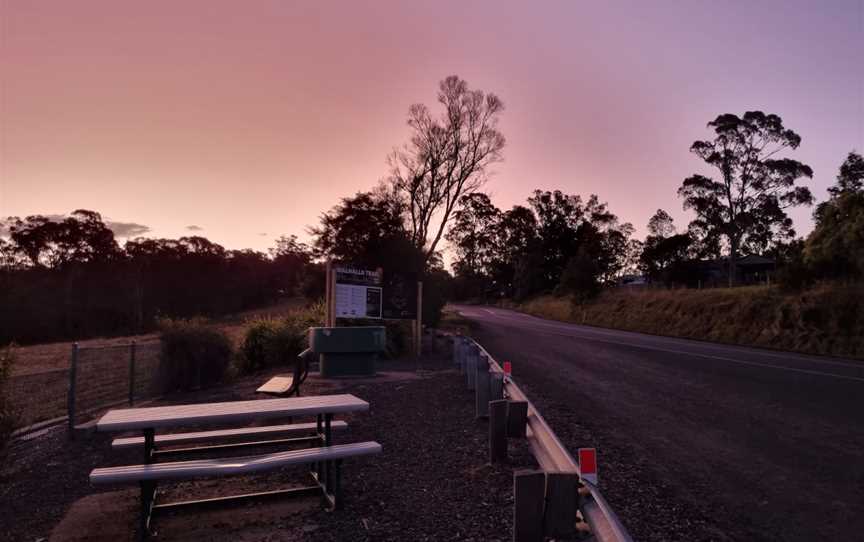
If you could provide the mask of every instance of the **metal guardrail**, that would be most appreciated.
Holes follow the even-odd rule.
[[[578,475],[584,487],[580,492],[579,511],[591,529],[591,534],[600,542],[633,542],[631,537],[598,488],[587,480],[582,479],[579,466],[560,441],[538,411],[510,376],[504,375],[504,395],[510,400],[527,402],[528,411],[526,435],[531,450],[541,469],[546,472],[564,472]],[[503,369],[481,345],[472,339],[465,338],[477,347],[488,360],[491,372],[503,374]]]

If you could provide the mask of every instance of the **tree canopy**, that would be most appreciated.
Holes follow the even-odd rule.
[[[804,260],[817,274],[830,277],[864,277],[864,160],[860,154],[851,151],[840,168],[836,184],[828,189],[830,199],[818,206],[815,214],[816,226],[806,241],[804,248]]]
[[[717,179],[698,174],[691,176],[684,180],[678,192],[684,201],[684,208],[692,210],[697,214],[690,227],[697,237],[706,238],[708,247],[717,246],[718,240],[725,240],[730,262],[729,284],[734,282],[734,264],[740,252],[757,253],[765,251],[778,239],[791,239],[795,234],[785,209],[794,206],[812,204],[813,198],[808,187],[795,185],[800,179],[813,177],[812,168],[798,161],[778,156],[781,151],[797,149],[801,141],[800,136],[784,126],[780,116],[750,110],[741,117],[731,114],[722,114],[707,125],[715,132],[714,139],[694,142],[689,150],[718,172]]]
[[[502,101],[494,94],[470,89],[467,82],[456,76],[449,76],[439,84],[438,101],[444,110],[437,119],[425,104],[415,104],[410,107],[408,122],[412,134],[408,144],[393,151],[390,159],[392,183],[398,194],[407,201],[408,226],[411,241],[422,251],[427,262],[434,257],[439,243],[461,198],[479,189],[486,180],[489,166],[501,159],[505,138],[498,128],[499,117],[504,107]]]

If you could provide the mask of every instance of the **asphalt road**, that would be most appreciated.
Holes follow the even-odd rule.
[[[472,335],[499,361],[512,361],[514,376],[571,452],[580,446],[597,446],[600,460],[600,488],[638,540],[864,540],[864,363],[859,362],[677,339],[550,321],[498,308],[457,305],[456,310],[476,324]]]

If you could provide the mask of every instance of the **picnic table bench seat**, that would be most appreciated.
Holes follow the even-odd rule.
[[[94,484],[135,483],[144,481],[177,480],[213,476],[241,475],[272,470],[291,465],[340,460],[350,457],[381,453],[382,447],[377,441],[362,442],[279,452],[247,457],[210,459],[101,468],[94,469],[90,474],[90,482]]]
[[[318,428],[316,422],[292,424],[205,431],[154,435],[154,444],[158,446],[187,444],[203,442],[228,442],[249,437],[260,439],[273,439],[314,431]],[[141,437],[126,437],[114,439],[111,444],[114,449],[125,449],[143,446],[146,438]],[[332,421],[331,430],[345,430],[348,426],[347,421]]]

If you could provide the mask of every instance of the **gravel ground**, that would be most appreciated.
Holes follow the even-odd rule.
[[[511,440],[511,459],[508,464],[491,466],[487,461],[487,422],[473,419],[473,393],[466,391],[460,375],[445,361],[446,347],[416,365],[412,362],[389,363],[379,368],[388,375],[374,379],[331,381],[309,380],[303,394],[350,392],[370,402],[371,412],[347,417],[350,429],[334,438],[338,442],[379,441],[385,450],[382,455],[346,460],[343,471],[345,509],[335,513],[324,512],[313,498],[300,505],[278,500],[254,505],[223,507],[202,512],[184,511],[156,517],[159,540],[506,540],[512,535],[512,470],[535,465],[525,443]],[[117,540],[123,532],[131,540],[136,511],[135,488],[109,488],[106,492],[90,486],[86,477],[93,467],[139,462],[136,452],[111,452],[109,436],[86,432],[70,443],[60,428],[14,443],[2,475],[0,490],[0,539],[30,541],[50,536],[54,539]],[[206,497],[218,492],[275,490],[303,477],[303,469],[295,468],[264,476],[186,482],[165,488],[164,497]],[[253,398],[255,388],[265,377],[241,379],[229,386],[174,398],[174,402],[197,402]]]

